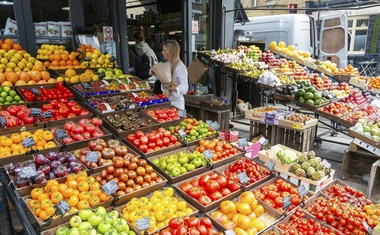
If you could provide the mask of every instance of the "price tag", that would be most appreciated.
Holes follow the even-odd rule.
[[[101,187],[105,192],[108,195],[110,195],[116,192],[119,188],[119,186],[117,185],[115,180],[112,180],[101,186]]]
[[[243,172],[237,175],[240,182],[241,183],[245,183],[250,181],[250,179],[246,173],[247,172]]]
[[[95,152],[91,151],[88,151],[85,157],[85,161],[92,162],[97,162],[98,160],[99,155]]]
[[[39,117],[41,114],[41,109],[39,108],[30,108],[30,116],[37,117]]]
[[[83,88],[84,89],[88,90],[92,88],[91,84],[87,82],[82,82],[81,84]]]
[[[365,220],[363,220],[363,223],[362,223],[367,232],[367,234],[372,234],[372,229],[371,228]]]
[[[268,169],[271,171],[273,171],[275,167],[275,163],[271,160],[270,159],[267,165]]]
[[[84,61],[91,61],[91,58],[87,57],[84,57]]]
[[[139,231],[146,230],[150,228],[150,222],[148,217],[143,217],[145,218],[142,218],[136,221],[136,226]]]
[[[20,171],[20,177],[24,179],[27,179],[36,175],[37,174],[35,166],[28,166],[26,167],[22,167]]]
[[[294,129],[300,129],[298,130],[302,129],[302,124],[300,123],[294,123],[293,126]]]
[[[286,210],[290,207],[292,203],[291,204],[290,197],[291,196],[286,196],[288,197],[283,198],[282,203],[283,201],[283,209]]]
[[[211,126],[212,122],[211,120],[206,120],[206,123]]]
[[[302,185],[298,188],[298,192],[300,196],[301,197],[302,197],[306,196],[308,192],[306,188],[305,189],[304,185]]]
[[[186,134],[184,130],[180,129],[178,130],[178,134],[179,134],[181,138],[185,138],[186,136]]]
[[[248,140],[245,138],[241,138],[239,139],[238,140],[239,146],[244,147],[248,145]]]
[[[116,59],[113,55],[110,59],[109,57],[109,61],[112,62],[116,60]]]
[[[178,116],[184,118],[186,117],[186,110],[180,109],[178,111]]]
[[[29,137],[27,138],[23,140],[22,139],[22,144],[24,148],[29,148],[35,145],[35,142],[33,138],[31,137]]]
[[[258,142],[262,145],[266,145],[268,141],[266,138],[262,137],[261,137]]]
[[[101,79],[105,77],[105,73],[101,73],[98,75],[99,79]]]
[[[57,207],[59,212],[61,215],[65,215],[71,208],[69,204],[63,199],[62,201],[61,199],[61,201],[57,203]]]
[[[109,82],[105,80],[102,80],[102,81],[107,87],[109,84]]]
[[[329,169],[330,167],[331,169],[331,164],[325,159],[321,162],[322,165]]]
[[[67,134],[65,129],[59,129],[57,130],[56,130],[54,134],[55,134],[55,138],[58,140],[59,140],[63,139],[67,137]]]
[[[129,104],[129,109],[132,109],[136,107],[135,104],[131,104],[130,106]]]
[[[203,152],[203,154],[206,159],[210,159],[213,158],[213,155],[211,150],[207,150]]]
[[[135,71],[133,67],[129,68],[128,71],[129,73],[133,73]]]
[[[218,123],[219,122],[214,121],[213,124],[212,122],[210,126],[212,130],[216,130],[220,127]]]
[[[102,103],[106,108],[107,110],[105,111],[114,111],[114,109],[112,109],[112,107],[107,103]]]
[[[1,126],[5,126],[7,123],[6,119],[4,118],[5,117],[0,115],[0,124]]]
[[[134,92],[130,93],[134,96],[133,97],[137,98],[139,96]]]
[[[36,88],[32,88],[32,93],[36,96],[40,96],[40,91]]]
[[[51,118],[52,117],[52,113],[51,110],[49,110],[47,111],[42,113],[42,117],[45,119]]]
[[[225,233],[225,235],[236,235],[236,233],[232,230],[227,230],[223,233]]]

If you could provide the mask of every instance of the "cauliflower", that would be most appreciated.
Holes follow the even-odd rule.
[[[292,169],[294,172],[298,169],[301,168],[301,165],[297,163],[296,163],[292,165]]]
[[[301,168],[305,170],[305,172],[308,168],[309,167],[312,165],[308,162],[306,161],[301,164]]]
[[[295,173],[297,176],[301,177],[305,177],[306,173],[304,172],[306,171],[301,168],[300,168],[296,170]]]
[[[311,166],[307,168],[306,172],[307,176],[311,176],[315,171],[315,169]]]
[[[316,171],[311,175],[312,179],[312,180],[317,181],[321,180],[324,176],[325,178],[325,173],[322,171]]]

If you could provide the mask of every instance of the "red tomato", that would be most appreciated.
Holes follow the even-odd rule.
[[[216,201],[222,198],[223,196],[223,194],[221,192],[217,191],[214,192],[209,195],[209,196],[212,201]]]
[[[217,191],[219,191],[220,187],[219,183],[215,180],[211,180],[211,179],[207,181],[206,184],[205,188],[207,193],[211,194]]]
[[[205,206],[206,206],[212,203],[212,201],[207,195],[203,195],[198,198],[198,202]]]
[[[185,182],[180,185],[180,189],[185,192],[188,193],[188,191],[194,186],[189,182]]]
[[[195,186],[193,187],[188,190],[188,194],[193,198],[197,199],[201,196],[201,192],[199,188]]]

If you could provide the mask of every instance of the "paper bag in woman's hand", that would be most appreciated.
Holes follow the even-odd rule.
[[[161,63],[156,64],[152,67],[151,71],[157,78],[159,80],[164,84],[165,83],[169,83],[172,81],[171,74],[170,64],[169,63],[165,63],[159,62]]]

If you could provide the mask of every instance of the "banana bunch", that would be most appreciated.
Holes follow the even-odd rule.
[[[290,84],[291,84],[292,81],[291,80],[289,76],[285,75],[277,75],[279,80],[280,80],[281,83],[285,85]]]

